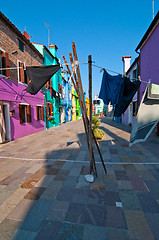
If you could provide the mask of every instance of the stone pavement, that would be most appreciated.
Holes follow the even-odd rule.
[[[97,164],[98,176],[92,184],[88,183],[85,179],[85,175],[89,173],[89,156],[83,127],[82,120],[75,121],[19,139],[15,141],[0,145],[0,240],[85,240],[155,240],[159,239],[159,137],[153,132],[151,136],[146,142],[135,145],[129,148],[128,143],[130,135],[130,128],[121,124],[114,123],[110,118],[101,118],[101,127],[106,133],[104,139],[99,144],[107,169],[107,174],[105,175],[97,152],[95,149],[95,157]]]

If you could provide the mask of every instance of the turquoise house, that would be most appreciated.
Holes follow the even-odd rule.
[[[44,106],[45,112],[44,110],[45,122],[45,128],[48,129],[52,127],[58,126],[60,123],[60,108],[62,105],[62,85],[61,68],[59,71],[55,73],[53,77],[47,83],[43,88],[44,94]],[[34,43],[33,44],[37,49],[44,57],[43,64],[44,65],[48,66],[49,65],[59,64],[59,62],[57,56],[57,49],[58,49],[56,45],[51,43],[49,46],[49,50],[45,45],[42,44]],[[58,96],[56,98],[51,96],[52,90],[52,89],[56,91]]]

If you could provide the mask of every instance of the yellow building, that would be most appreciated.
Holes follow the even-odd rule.
[[[74,86],[72,84],[71,88],[72,98],[72,121],[76,120],[76,99]]]
[[[90,107],[89,100],[86,96],[86,104],[87,116],[89,116],[90,112],[89,114],[90,110],[89,112]]]

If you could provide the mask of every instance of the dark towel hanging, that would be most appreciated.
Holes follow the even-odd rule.
[[[139,80],[133,82],[132,83],[128,77],[123,77],[123,80],[121,86],[118,102],[115,107],[114,116],[116,117],[120,117],[126,110],[131,102],[141,83],[141,81]]]
[[[99,95],[99,99],[100,97],[104,102],[104,103],[108,105],[110,101],[112,105],[119,103],[118,102],[118,101],[121,85],[122,79],[122,75],[118,74],[120,75],[113,76],[107,73],[108,72],[104,69],[103,69],[104,71],[102,81],[101,87]]]
[[[46,83],[60,68],[60,65],[52,65],[48,66],[40,66],[26,67],[26,73],[29,78],[31,81],[28,86],[25,90],[26,91],[33,95],[35,95]]]

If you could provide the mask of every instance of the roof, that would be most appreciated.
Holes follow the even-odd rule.
[[[144,43],[148,38],[149,36],[156,27],[156,26],[159,22],[159,10],[154,19],[147,30],[144,36],[143,37],[135,50],[136,51],[141,48]]]
[[[35,44],[39,45],[43,46],[43,47],[48,54],[54,59],[56,59],[59,64],[59,59],[57,57],[53,56],[49,49],[43,44],[39,43],[33,43],[32,41],[33,46],[34,44],[37,45]]]
[[[5,22],[20,38],[27,44],[28,44],[31,49],[42,59],[44,58],[42,54],[38,51],[30,41],[24,36],[12,22],[0,11],[0,16],[1,20]]]
[[[133,62],[128,70],[127,69],[126,75],[129,73],[138,61],[139,59],[139,57],[138,57],[136,58],[135,58],[134,62]]]

